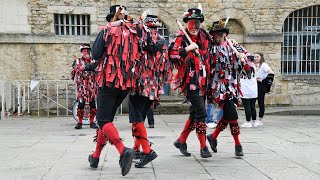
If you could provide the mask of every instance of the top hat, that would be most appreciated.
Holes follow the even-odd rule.
[[[159,20],[158,16],[154,15],[147,15],[145,19],[144,20],[145,25],[152,28],[156,28],[161,26],[160,23],[160,18]]]
[[[120,7],[125,9],[126,11],[126,7],[124,6],[118,5],[114,5],[110,7],[110,13],[106,16],[106,20],[109,22],[110,22],[116,13],[117,11]]]
[[[212,26],[208,29],[211,30],[208,32],[212,35],[217,32],[224,32],[228,35],[229,34],[229,30],[230,29],[226,28],[226,19],[224,19],[217,21],[213,22]]]
[[[196,8],[195,8],[188,9],[188,12],[184,13],[183,21],[186,23],[188,23],[186,22],[192,19],[197,19],[202,23],[204,21],[204,17],[200,9]]]

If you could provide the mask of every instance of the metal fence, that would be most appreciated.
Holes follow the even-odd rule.
[[[0,103],[1,119],[2,119],[6,116],[20,116],[24,115],[33,116],[68,116],[73,114],[74,111],[76,115],[76,105],[74,109],[73,107],[76,101],[76,90],[75,83],[71,80],[49,80],[31,81],[26,80],[24,81],[0,81],[0,93],[1,105]],[[121,104],[117,111],[117,114],[122,114],[123,106]]]
[[[48,116],[52,115],[56,116],[67,115],[72,115],[72,106],[76,98],[76,91],[74,82],[70,80],[62,80],[56,81],[42,80],[40,81],[0,81],[1,103],[1,107],[2,117],[9,115],[25,115]]]

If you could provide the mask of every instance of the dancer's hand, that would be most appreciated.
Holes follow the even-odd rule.
[[[229,39],[230,41],[233,45],[237,45],[239,43],[234,39]]]
[[[246,60],[246,55],[243,53],[239,53],[239,60],[240,58],[241,62],[245,62]]]
[[[85,69],[85,65],[83,63],[80,67],[80,70],[84,70]]]
[[[194,42],[193,41],[190,45],[185,48],[186,52],[188,52],[192,50],[199,49],[198,45]]]

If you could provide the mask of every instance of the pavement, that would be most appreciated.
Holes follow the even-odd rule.
[[[269,115],[309,115],[320,116],[320,106],[318,105],[313,105],[311,106],[288,106],[280,107],[282,106],[276,107],[267,107],[266,113],[264,114]]]
[[[86,126],[80,130],[74,130],[75,122],[71,117],[8,117],[0,120],[0,180],[21,179],[25,180],[52,179],[82,180],[123,179],[166,180],[170,179],[174,180],[179,179],[187,180],[198,179],[219,179],[223,180],[236,179],[252,180],[269,179],[300,179],[307,180],[311,179],[320,180],[320,116],[265,115],[264,126],[253,128],[241,128],[240,138],[245,154],[241,159],[234,156],[234,143],[229,128],[222,132],[218,139],[218,153],[214,153],[212,158],[204,159],[200,158],[200,148],[195,132],[191,133],[188,140],[188,150],[192,153],[191,157],[182,156],[179,151],[172,144],[180,134],[188,115],[184,114],[178,115],[155,115],[155,129],[147,129],[150,141],[155,144],[151,146],[158,153],[158,158],[143,168],[136,168],[132,166],[131,170],[127,176],[123,177],[118,163],[119,155],[115,148],[107,143],[101,155],[98,169],[91,169],[87,160],[88,156],[94,150],[95,145],[92,141],[96,131]],[[118,116],[114,122],[126,146],[133,147],[133,141],[131,134],[131,129],[127,115]],[[239,110],[239,120],[242,125],[244,121],[244,111]],[[214,132],[212,129],[208,129],[208,133]]]

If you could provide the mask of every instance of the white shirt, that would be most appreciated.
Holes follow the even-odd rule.
[[[261,64],[260,69],[259,67],[256,74],[256,78],[266,79],[265,78],[267,77],[268,73],[269,70],[271,69],[268,65],[268,64],[264,62],[264,63]]]
[[[251,79],[247,78],[241,78],[240,80],[241,90],[243,95],[242,98],[247,99],[257,98],[258,94],[257,82],[256,77],[258,76],[252,74],[252,75]]]

